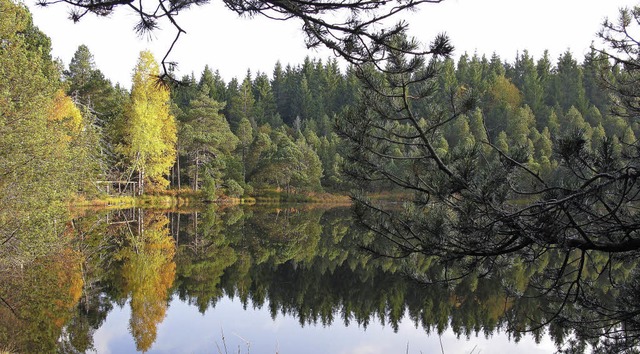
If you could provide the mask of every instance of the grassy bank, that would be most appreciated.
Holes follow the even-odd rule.
[[[91,198],[86,198],[82,196],[76,196],[69,204],[74,207],[90,208],[94,207],[102,209],[107,208],[121,209],[126,208],[141,207],[166,209],[202,206],[211,203],[230,205],[239,205],[293,203],[350,204],[350,197],[343,195],[338,195],[327,193],[288,193],[281,191],[267,189],[255,191],[254,195],[240,198],[224,196],[220,196],[217,200],[208,200],[201,191],[183,190],[168,190],[140,196],[116,196],[104,195]]]
[[[339,195],[327,193],[287,193],[283,191],[268,189],[261,190],[257,190],[253,197],[258,204],[298,203],[315,203],[338,204],[349,204],[351,201],[349,197],[345,195]]]
[[[146,194],[139,196],[123,196],[103,195],[92,198],[86,198],[82,196],[78,196],[71,201],[71,205],[77,207],[121,208],[142,207],[167,208],[183,207],[203,203],[203,198],[201,193],[188,190],[169,190],[151,194]]]

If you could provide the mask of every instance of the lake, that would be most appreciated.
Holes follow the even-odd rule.
[[[293,205],[277,207],[212,207],[205,210],[162,211],[137,209],[77,213],[66,232],[70,243],[12,275],[5,271],[0,294],[5,305],[0,308],[0,339],[6,344],[0,348],[10,352],[189,353],[439,353],[549,353],[557,348],[545,329],[523,334],[515,332],[509,319],[539,305],[514,298],[504,290],[505,279],[487,277],[457,284],[426,284],[414,278],[407,262],[375,257],[360,247],[376,240],[374,236],[354,226],[349,208],[317,205]],[[568,338],[555,334],[555,340]]]

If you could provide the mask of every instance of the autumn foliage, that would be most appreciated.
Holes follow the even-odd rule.
[[[170,183],[165,177],[175,162],[177,137],[177,129],[175,120],[169,111],[170,104],[169,89],[158,82],[159,68],[157,63],[149,51],[143,51],[134,70],[133,83],[130,99],[125,108],[124,144],[121,146],[121,150],[129,159],[133,170],[138,173],[140,191],[163,189]]]

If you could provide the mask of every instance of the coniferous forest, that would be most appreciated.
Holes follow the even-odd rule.
[[[612,53],[594,47],[582,58],[568,50],[558,57],[532,57],[525,48],[514,59],[473,53],[455,53],[445,37],[436,38],[428,55],[416,55],[416,44],[399,29],[374,37],[375,47],[383,52],[345,51],[355,45],[343,37],[341,46],[323,39],[321,30],[316,41],[334,49],[351,64],[344,66],[336,59],[306,59],[301,63],[277,63],[271,73],[253,72],[226,82],[222,78],[223,68],[207,66],[192,74],[169,80],[164,65],[148,51],[141,52],[133,71],[131,88],[113,84],[94,62],[90,47],[80,45],[67,66],[51,56],[51,40],[34,24],[26,6],[10,0],[0,1],[0,273],[20,269],[69,241],[73,206],[116,196],[183,195],[205,202],[274,197],[289,200],[310,200],[331,195],[352,196],[358,228],[367,232],[365,249],[375,255],[399,260],[405,274],[423,283],[459,281],[469,274],[481,278],[500,269],[519,269],[522,261],[533,269],[529,287],[552,298],[550,320],[580,323],[587,318],[597,324],[583,332],[598,339],[602,332],[623,349],[635,346],[639,336],[636,257],[640,247],[637,208],[640,191],[637,185],[640,130],[637,79],[639,45],[624,34],[632,15],[622,13],[620,24],[605,22],[601,37],[610,43]],[[585,310],[564,319],[561,314],[567,304],[580,304]],[[604,288],[619,301],[593,301]],[[526,292],[527,286],[505,285],[514,293]],[[172,240],[160,247],[173,257]],[[631,13],[640,18],[639,8]],[[607,287],[597,286],[608,279]]]
[[[94,171],[94,180],[138,180],[142,172],[149,191],[168,188],[204,189],[214,197],[218,195],[240,196],[253,194],[256,189],[276,188],[291,192],[347,192],[350,186],[341,169],[347,150],[335,128],[345,111],[356,104],[361,86],[352,69],[341,72],[337,60],[307,59],[301,64],[277,64],[271,74],[247,72],[245,77],[224,82],[218,71],[206,66],[201,73],[182,77],[179,84],[164,92],[153,85],[154,75],[158,75],[157,65],[148,53],[142,53],[133,87],[128,89],[112,85],[94,64],[88,47],[80,46],[69,66],[61,74],[60,87],[78,108],[84,109],[83,123],[91,127],[100,143],[100,149],[92,152],[102,166]],[[634,142],[640,126],[636,122],[614,113],[614,103],[603,85],[601,75],[608,75],[611,80],[622,73],[594,50],[582,58],[575,58],[569,50],[557,58],[533,58],[525,50],[514,59],[464,54],[456,59],[443,59],[436,64],[442,74],[437,81],[439,95],[429,104],[444,105],[450,96],[463,91],[473,92],[477,105],[446,127],[436,143],[443,153],[453,152],[458,146],[471,145],[487,136],[505,151],[523,148],[530,156],[529,164],[542,173],[551,173],[559,162],[552,149],[554,140],[580,131],[589,147],[610,138],[616,151]],[[144,104],[155,104],[173,119],[165,122],[144,122],[144,114],[134,116],[136,97],[143,84],[148,86]],[[148,141],[151,137],[162,138],[145,148],[156,150],[145,151],[133,145],[136,138]]]
[[[276,64],[272,73],[248,73],[225,83],[218,70],[205,66],[200,73],[182,77],[178,84],[166,89],[154,81],[159,73],[158,62],[147,52],[141,52],[131,89],[112,84],[95,65],[89,48],[80,45],[66,69],[50,58],[46,35],[33,28],[32,36],[41,41],[35,49],[24,45],[22,55],[31,56],[41,52],[38,65],[50,88],[46,98],[51,111],[46,128],[55,130],[76,153],[82,149],[82,156],[74,156],[75,171],[84,171],[71,188],[76,192],[91,194],[106,190],[101,181],[134,181],[150,192],[171,188],[205,190],[209,197],[251,195],[262,189],[278,189],[288,192],[347,192],[351,186],[342,169],[347,149],[336,129],[346,111],[357,104],[362,86],[351,67],[341,72],[336,59],[308,59],[298,64]],[[594,147],[604,139],[610,139],[616,152],[635,141],[640,128],[639,123],[615,113],[615,103],[603,85],[602,74],[613,80],[622,73],[594,49],[583,58],[575,58],[569,50],[557,58],[534,58],[525,50],[514,59],[463,53],[460,57],[438,60],[437,96],[428,104],[445,106],[449,96],[472,91],[476,105],[446,127],[436,141],[437,148],[445,154],[488,137],[504,151],[523,148],[529,156],[528,162],[537,172],[552,173],[559,160],[553,150],[554,141],[578,131],[584,136],[586,146]],[[370,187],[371,192],[387,190],[389,186],[382,183]],[[12,91],[23,89],[18,85],[11,85]]]

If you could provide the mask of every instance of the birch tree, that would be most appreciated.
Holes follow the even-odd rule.
[[[158,83],[159,67],[152,54],[148,51],[142,51],[133,73],[133,82],[130,99],[125,108],[124,143],[121,150],[129,160],[132,174],[137,174],[138,186],[138,194],[142,194],[146,188],[153,190],[165,188],[169,183],[166,177],[174,163],[176,154],[177,131],[175,119],[169,112],[169,90],[164,86]]]

